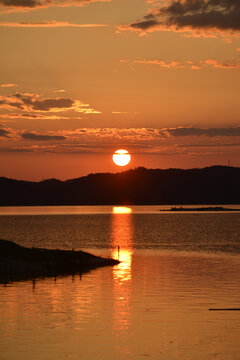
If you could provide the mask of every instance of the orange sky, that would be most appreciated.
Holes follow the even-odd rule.
[[[8,0],[0,0],[1,57],[0,100],[0,176],[32,180],[53,177],[64,179],[85,175],[91,172],[113,172],[123,170],[112,163],[111,156],[117,148],[126,148],[132,155],[132,162],[126,168],[141,166],[152,168],[182,167],[186,168],[218,164],[240,166],[240,123],[239,119],[240,71],[240,4],[233,0],[182,0],[178,1],[166,0],[157,1],[153,0],[50,0],[11,0],[11,7]]]

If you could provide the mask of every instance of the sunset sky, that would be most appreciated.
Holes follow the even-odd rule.
[[[1,34],[0,79],[0,176],[29,180],[41,180],[45,178],[67,179],[97,172],[114,172],[139,166],[150,168],[186,168],[210,166],[214,164],[240,166],[240,0],[45,0],[0,0],[0,30]],[[123,169],[112,163],[112,153],[118,149],[127,149],[132,156],[132,162]]]

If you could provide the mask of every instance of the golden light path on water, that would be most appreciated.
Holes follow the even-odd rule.
[[[114,288],[114,329],[120,337],[126,332],[130,325],[130,306],[131,284],[131,269],[132,263],[133,243],[132,236],[133,232],[132,225],[132,209],[129,207],[113,207],[111,226],[111,239],[112,257],[120,260],[122,262],[113,268]]]

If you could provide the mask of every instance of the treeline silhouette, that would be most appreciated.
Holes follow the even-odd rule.
[[[240,168],[236,167],[217,166],[203,168],[185,169],[148,169],[141,167],[119,173],[98,173],[70,180],[62,181],[55,179],[49,179],[38,182],[23,181],[10,179],[3,177],[0,178],[0,206],[49,205],[119,205],[182,204],[240,204]]]

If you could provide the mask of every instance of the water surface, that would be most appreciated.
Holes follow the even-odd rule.
[[[50,216],[47,209],[38,209],[38,215],[25,208],[32,215],[20,215],[18,210],[12,208],[14,215],[0,216],[0,225],[1,237],[28,246],[44,246],[54,248],[74,248],[91,250],[95,254],[118,257],[117,247],[120,246],[120,266],[101,268],[85,274],[57,278],[39,279],[35,282],[27,281],[0,286],[0,336],[1,360],[56,359],[157,359],[170,360],[239,359],[240,312],[212,312],[207,310],[211,307],[240,307],[239,271],[240,267],[239,245],[240,235],[240,213],[187,213],[183,214],[161,213],[155,208],[141,208],[131,211],[115,211],[111,208],[86,207],[83,213],[73,207],[76,213],[59,213],[57,208]]]

